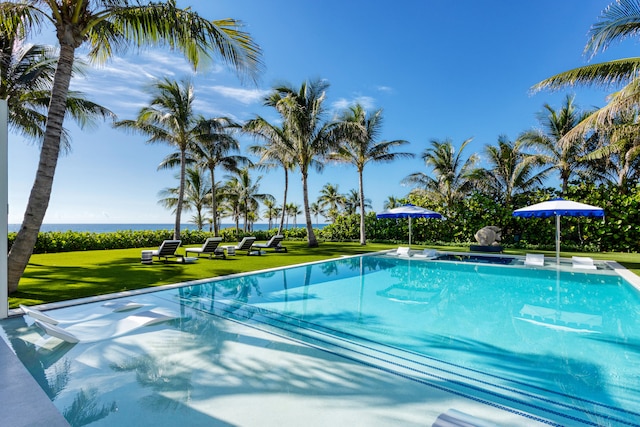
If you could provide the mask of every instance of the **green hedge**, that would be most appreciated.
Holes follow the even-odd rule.
[[[146,230],[140,231],[125,230],[116,232],[100,233],[66,231],[40,232],[34,248],[34,253],[48,253],[78,251],[116,249],[139,248],[159,246],[164,240],[173,238],[173,230]],[[256,231],[249,233],[236,233],[234,228],[220,230],[220,234],[224,242],[236,242],[246,235],[254,235],[258,241],[267,240],[273,235],[277,233],[277,229]],[[213,234],[203,231],[185,230],[181,232],[182,245],[201,244]],[[8,244],[10,249],[17,233],[13,232],[8,234]],[[301,232],[297,230],[291,230],[292,238],[298,239]],[[302,229],[303,234],[302,238],[306,238],[306,230]],[[285,236],[289,233],[285,232]]]

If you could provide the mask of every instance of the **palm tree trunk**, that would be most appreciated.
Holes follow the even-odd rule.
[[[284,191],[281,218],[279,227],[278,232],[279,235],[282,235],[284,226],[286,211],[287,196],[288,190],[288,171],[286,165],[284,166],[285,180]]]
[[[211,184],[211,194],[212,196],[211,207],[213,226],[214,236],[217,237],[219,236],[219,225],[217,219],[217,205],[216,194],[215,181],[214,168],[212,167],[210,168]]]
[[[360,201],[360,245],[366,245],[365,226],[365,203],[364,199],[363,178],[363,171],[359,169],[359,179]]]
[[[308,243],[308,247],[318,247],[318,243],[315,235],[313,230],[311,216],[309,207],[308,188],[308,175],[305,170],[302,174],[303,196],[304,209],[306,225]]]
[[[23,222],[10,251],[8,255],[8,293],[17,291],[19,281],[23,274],[32,253],[44,218],[49,204],[53,182],[59,156],[61,137],[68,93],[74,60],[74,47],[68,44],[61,43],[59,58],[54,78],[45,132],[35,179],[25,212]]]
[[[180,180],[178,196],[177,204],[176,209],[176,214],[174,228],[174,240],[180,240],[181,216],[182,208],[184,197],[185,180],[186,162],[186,150],[183,148],[181,148],[180,159]]]

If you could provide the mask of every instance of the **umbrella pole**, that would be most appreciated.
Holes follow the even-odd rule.
[[[409,250],[411,246],[412,228],[412,220],[411,216],[408,217],[409,225]]]
[[[560,263],[560,215],[556,215],[556,262],[558,266]]]

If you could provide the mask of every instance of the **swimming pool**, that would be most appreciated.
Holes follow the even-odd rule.
[[[88,339],[74,346],[50,340],[43,344],[38,329],[19,318],[1,323],[8,341],[63,414],[78,425],[95,418],[95,425],[143,425],[152,419],[155,425],[171,425],[177,415],[195,425],[226,419],[230,397],[255,392],[254,387],[279,394],[287,390],[304,390],[305,414],[319,397],[315,390],[344,389],[344,401],[357,406],[363,396],[352,394],[360,381],[382,381],[385,386],[420,387],[413,394],[426,396],[428,390],[503,409],[508,413],[553,425],[640,425],[640,302],[639,293],[612,271],[590,274],[571,270],[537,269],[463,262],[402,259],[382,255],[356,257],[213,281],[137,296],[136,302],[172,311],[174,320],[136,330],[108,340]],[[81,323],[120,321],[132,313],[110,313],[99,305],[91,308],[80,306],[57,311],[54,315],[67,320],[71,330],[75,320],[91,313],[92,319]],[[299,373],[300,360],[291,360],[295,367],[281,364],[292,356],[308,355],[309,347],[325,355],[319,366],[317,357]],[[370,369],[392,376],[392,381],[372,375]],[[228,348],[236,348],[235,359],[225,355]],[[245,361],[246,352],[261,357]],[[403,402],[406,410],[417,402]],[[80,408],[93,407],[92,414]],[[215,405],[207,396],[216,395]],[[428,424],[418,416],[417,423]]]

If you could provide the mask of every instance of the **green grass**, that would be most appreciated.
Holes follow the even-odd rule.
[[[288,254],[270,252],[261,256],[248,256],[241,254],[223,259],[209,259],[205,257],[194,263],[188,264],[155,261],[150,265],[143,265],[140,261],[141,250],[150,248],[38,254],[33,255],[22,279],[18,291],[9,296],[10,308],[16,308],[20,304],[33,305],[75,299],[79,298],[213,277],[315,261],[346,255],[354,255],[397,247],[397,244],[369,244],[362,246],[357,243],[344,243],[324,242],[317,248],[308,248],[305,241],[287,241]],[[562,252],[561,256],[569,257],[573,255],[589,256],[598,259],[616,260],[640,276],[640,254],[618,253],[584,253]],[[468,251],[468,246],[448,246],[435,248],[448,251]],[[532,251],[506,249],[504,253],[519,255]],[[555,252],[536,251],[551,257],[555,257]]]

